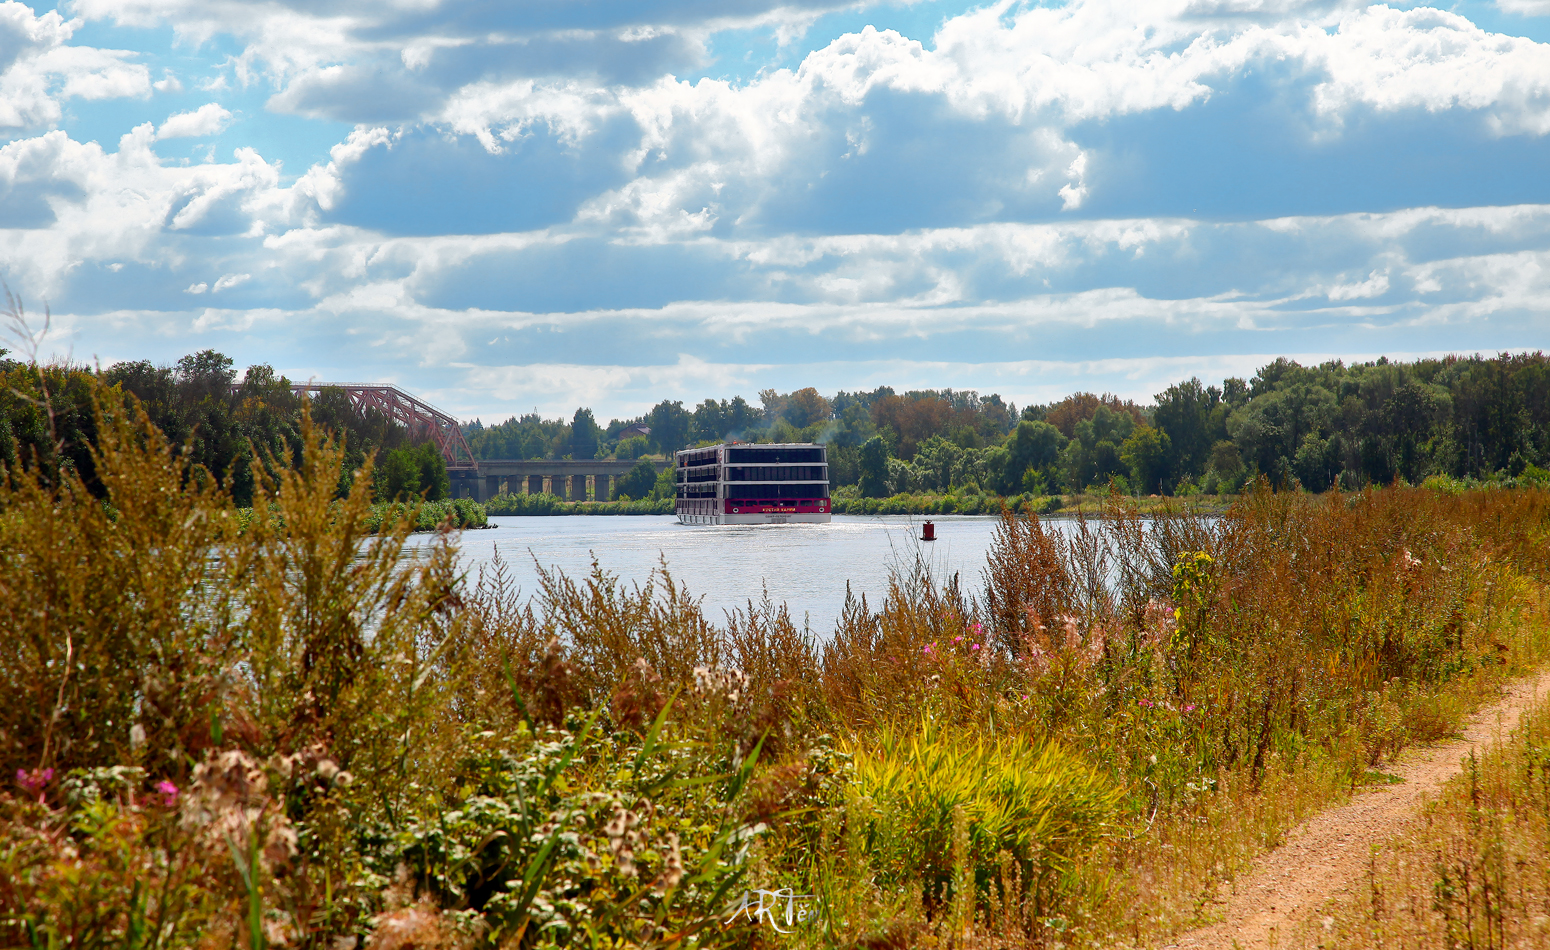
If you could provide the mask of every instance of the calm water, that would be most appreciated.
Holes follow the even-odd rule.
[[[574,578],[589,573],[594,555],[603,569],[629,582],[643,581],[663,559],[677,580],[701,600],[708,616],[719,621],[724,612],[760,598],[766,585],[773,601],[786,603],[799,627],[804,617],[819,635],[831,632],[844,603],[847,581],[858,596],[864,592],[874,604],[886,593],[889,568],[925,556],[939,578],[959,573],[966,589],[978,589],[997,518],[993,516],[935,516],[937,541],[919,542],[921,516],[835,516],[829,525],[683,526],[672,516],[490,517],[498,529],[463,532],[460,548],[464,564],[472,575],[498,552],[526,596],[538,590],[536,564],[559,568]],[[429,536],[417,535],[411,543],[423,546]]]

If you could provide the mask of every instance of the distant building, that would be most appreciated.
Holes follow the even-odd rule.
[[[648,437],[651,432],[651,428],[646,425],[637,423],[627,426],[619,432],[618,438],[620,441],[634,437]]]

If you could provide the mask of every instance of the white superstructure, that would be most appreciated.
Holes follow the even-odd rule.
[[[734,442],[675,452],[676,510],[681,523],[699,525],[799,523],[826,523],[831,520],[826,446],[808,443],[756,444]]]

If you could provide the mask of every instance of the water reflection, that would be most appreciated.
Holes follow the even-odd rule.
[[[821,636],[832,631],[843,606],[847,583],[858,596],[864,593],[874,604],[886,593],[889,568],[924,557],[938,578],[958,573],[965,588],[978,588],[997,519],[993,516],[935,516],[937,541],[919,541],[921,516],[836,516],[830,524],[694,527],[680,525],[674,516],[492,517],[493,530],[463,532],[459,540],[462,563],[472,578],[499,553],[525,597],[538,590],[536,566],[557,567],[573,577],[589,572],[594,556],[601,567],[629,582],[643,581],[661,562],[701,601],[709,618],[719,621],[725,612],[762,597],[766,585],[773,601],[788,603],[794,622],[805,620]],[[413,536],[408,557],[430,544],[430,535]]]

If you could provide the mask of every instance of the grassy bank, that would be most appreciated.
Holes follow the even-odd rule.
[[[442,501],[417,501],[413,503],[372,503],[361,518],[361,528],[368,534],[378,534],[405,523],[415,532],[435,531],[445,526],[461,529],[488,527],[486,508],[468,498]],[[256,511],[252,508],[238,508],[233,512],[239,529],[246,529],[255,521]],[[276,504],[268,508],[270,517],[276,519],[280,526],[284,525],[284,513]],[[345,507],[336,504],[335,509],[342,513]]]
[[[850,515],[887,515],[998,514],[1003,506],[1022,511],[1025,506],[1036,512],[1056,515],[1099,514],[1109,501],[1106,495],[1076,495],[1060,496],[1020,495],[1005,497],[995,495],[901,494],[886,498],[861,498],[841,493],[831,499],[832,513]],[[569,502],[547,493],[523,494],[501,493],[483,504],[489,515],[669,515],[674,513],[674,499],[653,499],[607,502]],[[1133,509],[1145,514],[1184,507],[1194,510],[1221,512],[1231,504],[1233,496],[1195,496],[1188,498],[1163,498],[1153,497],[1128,500]]]
[[[337,501],[343,454],[308,425],[296,470],[258,478],[261,517],[248,521],[149,426],[109,403],[96,466],[114,515],[65,471],[54,482],[14,471],[0,498],[0,767],[15,780],[0,797],[0,939],[6,945],[485,947],[1151,946],[1195,922],[1204,898],[1309,811],[1350,794],[1405,745],[1446,735],[1495,684],[1546,659],[1550,495],[1537,491],[1376,490],[1350,495],[1249,494],[1218,516],[1169,508],[1150,521],[1122,497],[1054,533],[1032,515],[1003,515],[981,589],[901,565],[885,598],[851,600],[830,639],[811,640],[782,605],[755,601],[719,625],[664,571],[636,587],[598,570],[583,578],[544,573],[534,598],[518,601],[501,562],[460,583],[452,531],[400,560],[412,523],[387,517],[372,535],[369,470]],[[810,897],[774,918],[760,911],[783,889]]]
[[[516,494],[502,492],[485,502],[484,509],[490,515],[560,516],[567,515],[670,515],[674,513],[674,498],[594,502],[570,502],[548,493]]]
[[[1030,510],[1041,514],[1062,516],[1099,515],[1112,500],[1107,495],[1013,495],[900,494],[885,498],[861,498],[842,492],[830,500],[834,514],[865,515],[929,515],[958,514],[967,515],[998,514],[1004,506],[1015,511]],[[1235,496],[1193,496],[1186,498],[1164,498],[1152,496],[1138,499],[1126,499],[1124,503],[1132,510],[1144,514],[1184,509],[1207,512],[1222,512],[1233,502]]]

